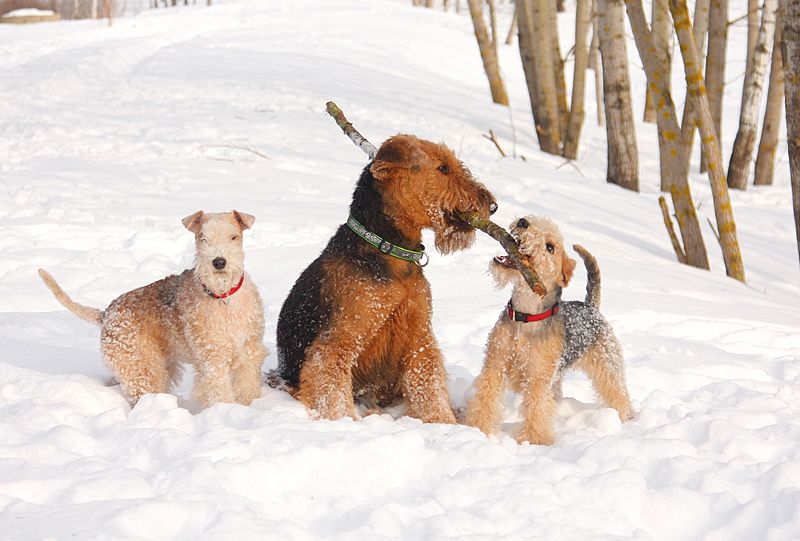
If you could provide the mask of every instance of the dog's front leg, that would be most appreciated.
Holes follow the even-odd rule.
[[[352,371],[359,357],[369,342],[386,323],[400,300],[400,294],[391,287],[382,291],[374,288],[366,297],[363,290],[347,292],[341,298],[352,299],[361,296],[362,302],[352,302],[338,306],[329,325],[306,350],[303,365],[300,371],[300,384],[297,398],[302,401],[316,418],[337,419],[347,416],[357,418],[353,390]]]
[[[523,389],[524,396],[522,407],[523,422],[516,438],[519,443],[526,442],[536,445],[550,445],[554,442],[553,417],[556,405],[553,394],[553,388],[551,378],[548,374],[553,374],[552,365],[546,369],[531,375],[527,385]]]
[[[196,373],[193,393],[196,400],[204,407],[220,402],[235,403],[235,395],[230,373],[231,357],[230,347],[220,348],[209,347],[195,352],[195,363]]]
[[[466,420],[466,424],[476,427],[486,434],[491,434],[500,422],[500,401],[505,385],[507,377],[507,363],[513,354],[514,347],[511,322],[505,322],[501,320],[490,333],[486,349],[486,356],[483,368],[474,384],[475,394],[468,404]]]
[[[238,403],[245,405],[249,405],[261,395],[261,369],[264,359],[268,353],[262,342],[262,334],[259,333],[248,338],[241,349],[237,354],[231,369],[235,398]]]
[[[449,400],[446,383],[446,373],[444,367],[444,359],[431,332],[413,341],[404,357],[404,371],[401,382],[404,397],[406,402],[408,415],[419,419],[424,422],[437,423],[455,424],[456,422]]]

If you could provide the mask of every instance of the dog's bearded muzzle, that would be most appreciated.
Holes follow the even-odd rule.
[[[475,189],[471,195],[452,207],[442,211],[440,224],[434,224],[436,249],[444,255],[471,247],[475,239],[475,229],[459,216],[466,214],[478,214],[483,220],[488,220],[491,215],[495,213],[498,207],[494,197],[482,184],[475,182]]]

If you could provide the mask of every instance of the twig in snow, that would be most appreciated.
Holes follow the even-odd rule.
[[[492,129],[489,130],[489,135],[483,134],[481,136],[489,140],[493,143],[500,153],[502,157],[506,157],[506,154],[500,145]]]
[[[674,229],[674,225],[669,212],[668,206],[664,197],[660,196],[658,201],[661,208],[664,223],[677,258],[680,263],[687,264],[687,257],[677,237]]]

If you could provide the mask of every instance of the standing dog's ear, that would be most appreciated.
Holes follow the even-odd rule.
[[[182,223],[186,229],[193,233],[197,233],[199,230],[202,223],[202,219],[204,215],[203,211],[199,210],[193,214],[182,219]]]
[[[421,147],[417,138],[411,135],[397,135],[383,142],[370,167],[370,171],[377,180],[385,180],[390,178],[399,171],[420,169],[425,158],[425,154]]]
[[[562,252],[562,264],[561,275],[560,280],[557,280],[557,284],[562,287],[567,287],[572,277],[574,270],[576,266],[576,261],[567,256],[566,252]]]
[[[242,230],[250,229],[253,225],[255,221],[255,216],[245,213],[234,210],[231,212]]]

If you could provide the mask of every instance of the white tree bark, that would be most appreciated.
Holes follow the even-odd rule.
[[[482,0],[468,0],[468,4],[473,24],[475,34],[486,75],[488,80],[493,102],[503,105],[508,105],[508,97],[499,67],[498,56],[496,44],[496,40],[489,38],[486,26],[483,17],[483,13],[481,5]]]
[[[765,0],[762,15],[762,19],[752,61],[752,69],[747,72],[745,78],[742,105],[740,115],[739,129],[734,144],[728,170],[728,187],[743,190],[747,187],[751,159],[755,145],[759,108],[762,95],[765,74],[770,56],[770,50],[773,42],[776,18],[777,0]]]
[[[598,0],[599,23],[600,29],[599,35],[603,72],[608,157],[607,172],[607,181],[634,191],[639,190],[638,167],[638,153],[631,101],[624,18],[624,0]]]
[[[589,68],[594,71],[597,123],[601,128],[605,124],[603,91],[602,82],[602,67],[599,48],[599,16],[597,10],[597,0],[592,0],[592,37],[589,54]]]
[[[588,65],[588,50],[587,37],[589,25],[591,21],[591,0],[577,0],[576,11],[575,42],[574,53],[575,57],[571,103],[564,143],[563,156],[569,159],[575,159],[577,155],[579,140],[584,118],[585,77]]]
[[[561,137],[557,90],[555,74],[552,31],[547,0],[516,0],[519,35],[519,44],[534,115],[535,126],[541,150],[553,154],[561,155]]]
[[[772,55],[767,103],[756,161],[754,173],[754,185],[772,185],[774,176],[775,155],[780,136],[781,116],[784,98],[784,74],[781,49],[782,31],[782,18],[779,12],[776,27]]]

